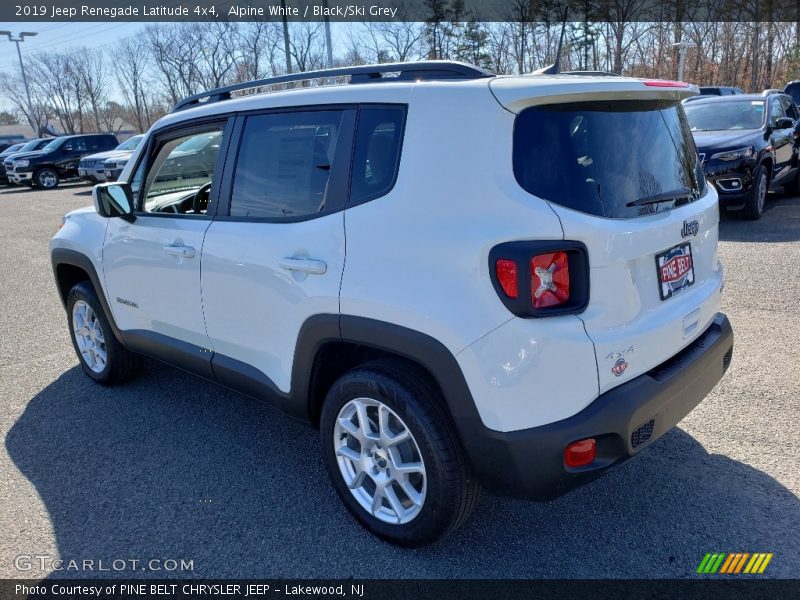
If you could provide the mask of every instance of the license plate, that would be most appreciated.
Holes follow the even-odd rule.
[[[691,245],[688,241],[668,249],[656,256],[656,265],[659,283],[659,291],[661,300],[665,300],[682,290],[692,285],[695,281]]]

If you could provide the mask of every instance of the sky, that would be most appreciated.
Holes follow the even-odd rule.
[[[149,23],[69,22],[42,23],[32,22],[0,22],[0,30],[8,30],[15,34],[24,31],[38,32],[36,37],[26,37],[21,46],[24,61],[26,54],[41,50],[53,51],[83,46],[92,49],[108,49],[121,39],[133,35],[142,30]],[[4,38],[0,38],[0,72],[17,69],[18,59],[15,45]],[[336,46],[337,31],[345,24],[331,23],[332,37]],[[0,95],[0,110],[10,110],[11,103]],[[111,95],[119,99],[119,91],[115,80]]]

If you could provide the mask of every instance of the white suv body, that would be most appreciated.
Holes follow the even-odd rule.
[[[717,255],[718,207],[714,188],[694,179],[695,164],[685,164],[695,146],[680,133],[681,101],[697,88],[625,78],[565,75],[492,77],[468,69],[462,78],[421,73],[406,80],[304,88],[209,102],[168,115],[155,124],[119,176],[123,186],[97,186],[94,209],[71,212],[51,245],[55,273],[83,369],[101,383],[123,381],[134,369],[125,362],[124,375],[113,376],[111,337],[123,348],[155,357],[269,402],[291,415],[322,426],[323,449],[338,491],[354,515],[375,533],[401,544],[425,543],[452,529],[470,512],[478,482],[493,491],[528,497],[551,497],[591,479],[644,448],[676,423],[713,388],[730,362],[733,332],[719,309],[723,272]],[[620,209],[620,215],[594,214],[613,203],[601,195],[621,178],[580,180],[575,196],[595,187],[600,203],[588,212],[523,188],[543,179],[520,170],[553,169],[564,146],[595,143],[588,134],[634,117],[683,140],[651,157],[617,148],[625,162],[652,170],[651,161],[674,162],[673,171],[699,186],[687,201],[665,199]],[[438,455],[424,441],[428,417],[452,438],[453,463],[462,471],[456,495],[434,476]],[[362,432],[381,432],[381,415],[413,434],[405,454],[423,473],[385,478],[381,469],[402,471],[399,453]],[[549,156],[525,132],[549,132],[570,137]],[[563,305],[530,310],[536,294],[554,298],[561,292]],[[576,158],[578,174],[605,159],[590,153]],[[98,304],[69,292],[83,282],[95,289]],[[387,379],[374,393],[348,391],[372,380]],[[407,407],[435,403],[438,416],[422,416]],[[533,255],[553,261],[536,279]],[[91,327],[81,329],[83,306],[95,309]],[[513,275],[499,276],[501,261],[513,262]],[[448,513],[438,505],[440,492],[455,506]],[[659,281],[677,267],[681,271],[670,284]],[[376,414],[369,425],[358,400]],[[666,193],[659,179],[646,188]],[[566,282],[551,273],[566,269]],[[453,63],[421,63],[447,69]],[[425,392],[410,382],[426,380]]]

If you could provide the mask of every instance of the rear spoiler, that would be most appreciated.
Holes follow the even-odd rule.
[[[500,76],[491,80],[489,84],[493,94],[500,104],[511,112],[518,113],[525,108],[535,105],[585,101],[652,99],[672,100],[676,103],[700,93],[696,85],[683,82],[664,80],[651,80],[617,77],[571,75],[560,75]]]

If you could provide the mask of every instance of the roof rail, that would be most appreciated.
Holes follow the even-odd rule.
[[[266,86],[311,80],[350,76],[350,84],[356,84],[386,81],[435,80],[463,80],[493,77],[492,73],[473,65],[456,61],[432,60],[415,62],[391,63],[335,68],[297,73],[238,83],[189,96],[176,103],[171,112],[176,112],[196,105],[212,103],[230,99],[233,92]],[[386,77],[390,73],[397,73],[396,76]]]

